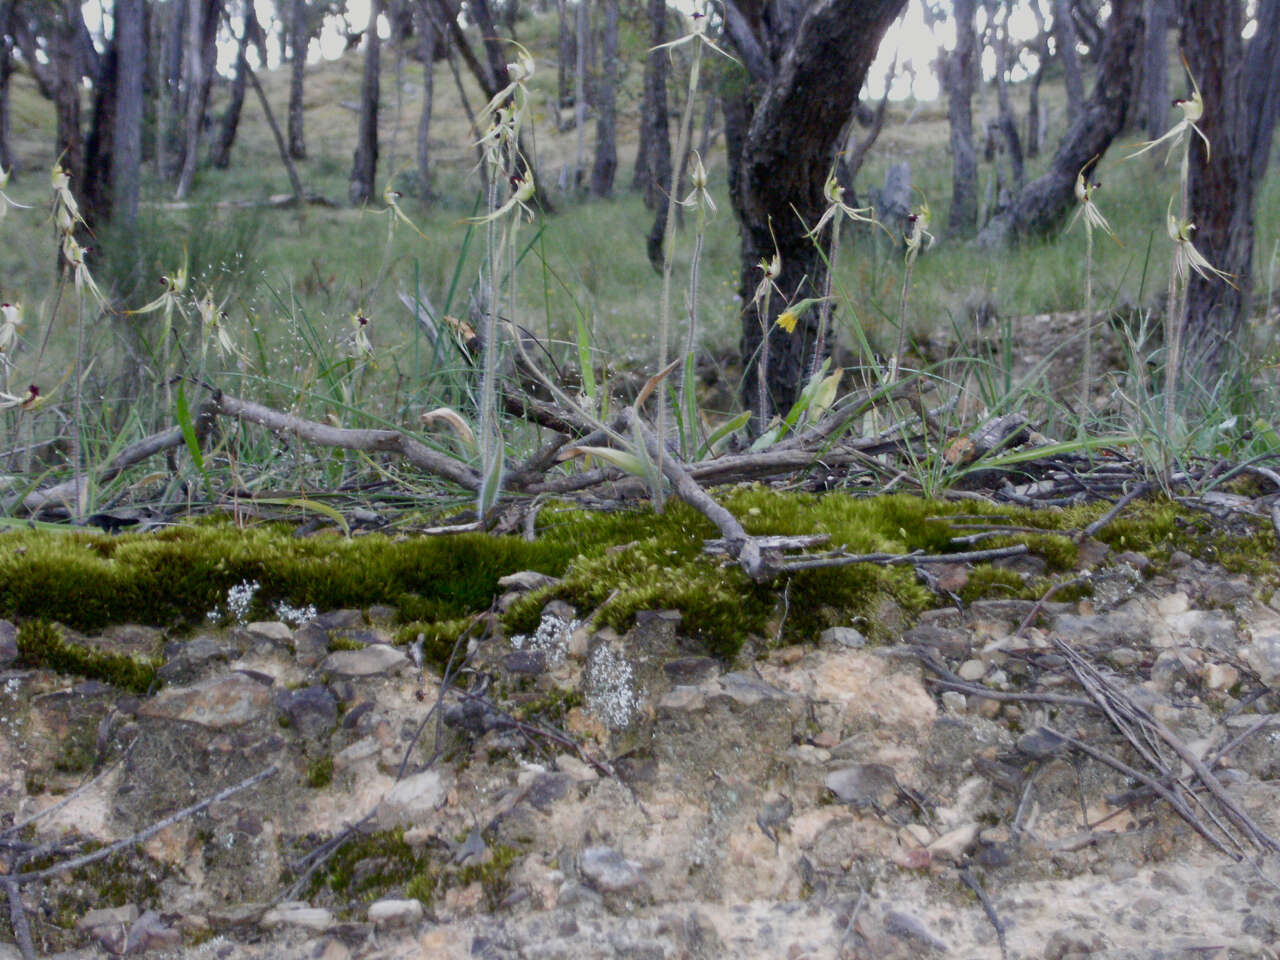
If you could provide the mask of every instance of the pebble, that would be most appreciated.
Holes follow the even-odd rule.
[[[407,655],[400,649],[384,644],[374,644],[359,650],[342,650],[331,653],[323,661],[320,666],[320,671],[340,676],[359,677],[386,674],[407,666],[409,662]]]
[[[644,880],[637,863],[626,859],[621,853],[612,847],[602,846],[593,846],[583,850],[579,858],[579,870],[591,887],[601,893],[616,893],[633,889]]]
[[[378,926],[403,926],[416,924],[421,921],[424,915],[423,903],[415,899],[383,899],[370,904],[367,914],[368,921]]]

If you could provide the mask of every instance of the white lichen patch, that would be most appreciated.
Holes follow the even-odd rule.
[[[612,729],[623,729],[630,725],[640,706],[640,698],[636,689],[632,667],[629,661],[615,653],[607,643],[601,643],[592,652],[587,662],[585,672],[585,696],[587,709]]]
[[[531,635],[514,635],[510,640],[512,647],[517,650],[538,651],[543,652],[547,668],[553,668],[563,663],[567,655],[569,640],[573,633],[581,625],[578,620],[565,620],[553,614],[547,613],[543,617],[535,633]]]
[[[314,605],[298,608],[292,606],[280,600],[274,607],[275,616],[280,621],[295,627],[299,626],[314,619],[318,616],[318,611]]]
[[[256,581],[243,581],[228,590],[225,608],[219,606],[205,614],[210,621],[216,623],[226,620],[230,620],[240,625],[246,623],[253,600],[261,585]]]

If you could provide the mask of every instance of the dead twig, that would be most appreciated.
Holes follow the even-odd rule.
[[[20,887],[13,877],[5,878],[5,887],[9,904],[10,919],[16,942],[24,960],[35,960],[36,955],[26,915],[26,909],[22,902]]]
[[[252,787],[276,774],[279,768],[273,764],[243,781],[214,795],[182,809],[128,837],[91,853],[55,864],[45,869],[13,874],[6,879],[11,884],[21,885],[47,879],[107,858],[128,847],[143,842],[171,825],[182,821],[214,804]]]

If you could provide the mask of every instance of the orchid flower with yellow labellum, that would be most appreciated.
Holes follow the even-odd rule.
[[[505,203],[486,216],[482,217],[469,218],[466,222],[477,223],[487,223],[501,218],[508,214],[513,208],[520,208],[531,222],[535,216],[534,212],[528,205],[535,195],[535,188],[531,171],[522,176],[516,174],[510,178],[512,191],[511,195]]]
[[[1086,177],[1085,170],[1095,161],[1090,161],[1077,175],[1074,191],[1076,198],[1080,205],[1071,220],[1067,230],[1073,228],[1076,222],[1083,219],[1087,230],[1098,229],[1109,235],[1116,243],[1120,243],[1111,226],[1094,201],[1094,195],[1102,185],[1097,182],[1090,182]]]
[[[221,305],[215,301],[212,291],[207,289],[205,295],[196,305],[201,320],[202,336],[202,358],[205,354],[209,343],[213,342],[221,358],[225,359],[230,357],[242,362],[246,359],[233,340],[226,324],[230,318],[224,310],[225,299]]]
[[[1169,151],[1166,155],[1165,163],[1191,130],[1200,137],[1205,147],[1206,161],[1210,155],[1210,143],[1207,137],[1199,128],[1198,123],[1204,114],[1205,105],[1199,88],[1184,56],[1183,63],[1192,87],[1192,93],[1190,97],[1173,101],[1173,106],[1181,112],[1181,117],[1175,125],[1159,138],[1139,144],[1141,148],[1124,159],[1131,159],[1151,151],[1163,143],[1169,142]]]
[[[931,212],[927,202],[922,202],[915,212],[909,215],[907,219],[910,226],[904,234],[904,240],[906,247],[906,259],[909,264],[913,264],[920,251],[929,249],[935,239],[928,229],[931,222]]]
[[[82,293],[86,289],[103,309],[107,309],[107,300],[105,296],[97,285],[89,270],[85,260],[86,250],[75,239],[71,233],[66,233],[63,238],[62,245],[62,253],[68,264],[72,267],[75,286],[78,293]]]
[[[1,303],[0,308],[0,354],[8,352],[17,339],[20,328],[23,326],[21,305],[13,303]]]
[[[1233,281],[1232,274],[1214,267],[1196,248],[1190,238],[1195,226],[1192,222],[1178,219],[1170,210],[1167,217],[1167,228],[1170,238],[1175,244],[1173,266],[1179,282],[1185,284],[1189,279],[1190,273],[1194,272],[1206,280],[1217,278],[1238,289]]]
[[[780,275],[782,266],[780,254],[775,252],[769,260],[761,259],[756,266],[762,273],[762,277],[754,291],[751,302],[754,305],[758,304],[766,295],[773,291],[777,291],[781,295],[776,286],[776,280]]]
[[[844,203],[845,188],[841,186],[833,170],[824,186],[824,196],[828,204],[827,208],[818,222],[808,234],[809,237],[817,237],[830,220],[841,214],[855,222],[862,222],[883,227],[874,217],[874,207],[858,208],[851,207]]]

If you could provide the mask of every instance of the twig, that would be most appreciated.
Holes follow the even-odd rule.
[[[982,906],[986,915],[996,932],[1002,960],[1007,960],[1008,956],[1005,929],[986,892],[968,867],[960,868],[959,875],[963,882],[974,892]]]
[[[1082,537],[1092,537],[1108,525],[1131,503],[1151,490],[1154,486],[1149,482],[1144,482],[1137,485],[1118,500],[1102,517],[1086,526],[1082,532]]]
[[[214,804],[252,787],[276,774],[279,768],[273,764],[245,780],[195,804],[188,806],[128,837],[91,853],[62,862],[45,869],[14,874],[7,879],[9,883],[21,885],[50,878],[106,858],[127,847],[144,841],[170,826],[183,820]]]
[[[14,878],[5,878],[5,887],[9,903],[10,919],[16,941],[24,960],[35,960],[36,955],[26,915],[26,910],[21,900],[21,892],[18,884]]]
[[[845,566],[861,563],[874,563],[883,565],[952,563],[957,562],[980,562],[1017,556],[1029,552],[1026,544],[1016,544],[1008,547],[936,555],[915,551],[905,554],[895,554],[881,553],[850,555],[837,550],[827,554],[787,561],[779,566],[776,572],[789,572],[810,569]]]

